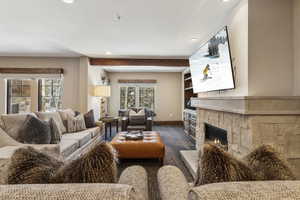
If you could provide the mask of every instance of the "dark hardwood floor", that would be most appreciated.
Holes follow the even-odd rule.
[[[188,136],[185,135],[183,131],[183,127],[175,126],[154,126],[152,131],[157,131],[160,133],[163,140],[166,146],[166,153],[164,161],[164,165],[172,165],[176,166],[181,169],[190,183],[193,180],[191,175],[186,167],[180,157],[179,150],[186,150],[195,149],[195,145]],[[157,178],[157,173],[161,165],[157,160],[147,160],[124,160],[120,161],[119,166],[119,173],[121,173],[126,167],[134,165],[140,165],[144,167],[147,171],[148,177],[150,200],[160,200],[158,189]],[[109,142],[115,135],[117,131],[113,127],[112,136],[108,138]]]

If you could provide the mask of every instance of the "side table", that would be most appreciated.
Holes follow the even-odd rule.
[[[119,128],[119,119],[121,118],[117,117],[104,117],[99,120],[101,121],[104,123],[105,129],[105,140],[107,140],[107,130],[109,125],[110,133],[110,138],[112,135],[112,124],[115,123],[116,127],[116,131],[118,134]]]

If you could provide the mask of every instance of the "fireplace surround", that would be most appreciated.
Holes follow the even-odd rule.
[[[300,179],[300,97],[208,97],[204,98],[192,98],[192,105],[197,108],[197,121],[196,136],[197,150],[199,151],[206,141],[205,136],[205,132],[207,124],[211,126],[226,130],[227,134],[228,148],[228,152],[238,157],[242,157],[246,155],[255,148],[263,144],[270,144],[282,154],[294,168],[295,173]]]

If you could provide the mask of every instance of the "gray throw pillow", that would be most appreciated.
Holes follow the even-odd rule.
[[[51,139],[50,144],[57,144],[61,141],[61,137],[62,137],[61,133],[54,119],[52,118],[51,118],[48,123],[49,123],[51,131]]]
[[[50,144],[51,138],[51,129],[49,123],[45,121],[43,121],[31,115],[28,115],[25,120],[21,127],[20,127],[18,136],[17,141],[27,144]]]
[[[94,117],[94,111],[92,110],[91,109],[88,113],[84,114],[84,117],[86,128],[91,128],[96,127],[96,125]]]

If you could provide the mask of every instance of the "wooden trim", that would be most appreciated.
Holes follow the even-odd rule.
[[[152,66],[181,67],[189,67],[189,60],[187,59],[120,59],[100,58],[90,58],[90,65],[107,66]]]
[[[13,74],[63,74],[64,72],[65,71],[61,68],[0,68],[0,73]]]
[[[147,79],[127,79],[129,80],[124,79],[120,79],[119,78],[118,83],[140,83],[153,84],[157,83],[157,80]]]
[[[183,126],[184,122],[183,124],[183,121],[154,121],[154,125],[168,125],[179,126]]]

